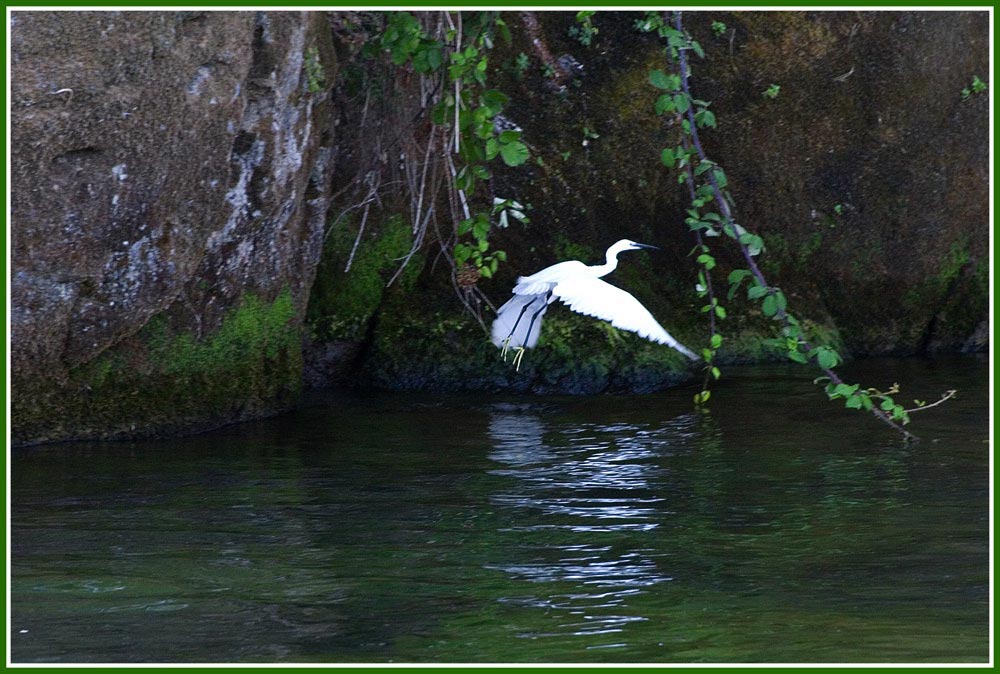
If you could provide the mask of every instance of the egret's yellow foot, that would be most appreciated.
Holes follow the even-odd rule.
[[[519,368],[525,351],[525,347],[519,347],[515,349],[515,354],[512,362],[515,366],[516,372],[519,372]]]
[[[506,356],[508,352],[511,337],[509,335],[504,341],[503,346],[501,351],[501,355],[502,359],[506,362]]]

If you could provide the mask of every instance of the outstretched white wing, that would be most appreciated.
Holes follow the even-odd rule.
[[[677,341],[658,323],[647,309],[631,294],[594,277],[578,276],[559,283],[553,288],[553,295],[562,301],[574,311],[608,321],[617,328],[634,332],[646,339],[671,346],[692,360],[698,360],[698,356]]]

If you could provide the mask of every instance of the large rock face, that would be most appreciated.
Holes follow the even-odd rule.
[[[298,329],[320,250],[327,204],[332,138],[325,87],[335,77],[334,57],[324,14],[299,12],[14,12],[12,18],[12,341],[13,425],[16,442],[191,428],[259,414],[287,405],[298,389],[301,369]]]

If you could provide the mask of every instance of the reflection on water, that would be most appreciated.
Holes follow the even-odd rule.
[[[546,437],[543,421],[526,406],[496,404],[490,416],[489,431],[493,446],[489,458],[508,467],[488,472],[512,479],[511,490],[491,494],[490,503],[512,512],[511,519],[526,523],[504,528],[503,533],[549,531],[548,542],[522,547],[519,561],[486,565],[510,574],[513,578],[537,583],[574,583],[580,591],[552,594],[546,585],[543,594],[502,599],[507,603],[562,612],[566,616],[555,631],[521,633],[528,638],[612,634],[622,631],[628,623],[648,620],[630,607],[629,599],[645,592],[643,588],[672,580],[658,566],[651,540],[644,547],[634,535],[655,530],[669,514],[662,492],[667,476],[661,461],[679,448],[694,419],[688,414],[655,429],[631,424],[588,424],[555,430]],[[629,550],[617,545],[598,546],[589,543],[594,532],[626,535],[631,543]]]
[[[918,420],[925,441],[908,447],[875,424],[825,403],[800,368],[771,367],[729,372],[710,414],[692,414],[686,390],[634,397],[497,399],[444,396],[316,396],[293,415],[177,441],[53,446],[16,451],[12,463],[12,644],[14,661],[551,662],[960,662],[986,659],[988,592],[988,461],[985,362],[977,358],[854,363],[856,379],[900,381],[913,395],[931,399],[936,391],[959,387],[961,396]]]

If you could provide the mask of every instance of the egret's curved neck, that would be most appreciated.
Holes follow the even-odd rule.
[[[618,260],[617,257],[621,249],[614,247],[610,247],[606,253],[606,263],[603,265],[598,265],[590,266],[589,268],[596,277],[602,277],[610,273],[615,270],[618,264]]]

